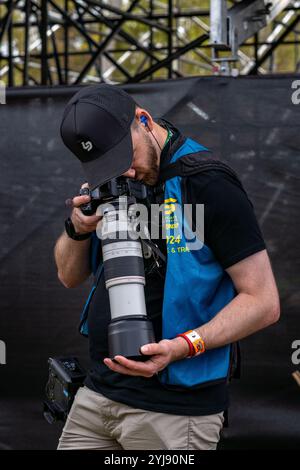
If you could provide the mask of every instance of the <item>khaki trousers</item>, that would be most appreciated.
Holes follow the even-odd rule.
[[[221,429],[224,421],[223,412],[218,414],[203,416],[183,416],[147,411],[131,407],[111,400],[83,386],[78,391],[61,436],[59,440],[58,450],[187,450],[215,450],[218,442]]]

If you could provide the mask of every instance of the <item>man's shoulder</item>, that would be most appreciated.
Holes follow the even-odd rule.
[[[193,203],[205,201],[206,202],[221,202],[230,201],[231,205],[235,198],[249,199],[248,198],[247,194],[239,178],[234,171],[229,165],[222,163],[220,166],[218,160],[213,161],[209,159],[209,165],[199,165],[198,172],[197,169],[182,178],[183,195],[185,200],[184,202]]]

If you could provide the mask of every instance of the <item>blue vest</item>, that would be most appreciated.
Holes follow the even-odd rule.
[[[191,229],[182,214],[181,207],[187,201],[183,200],[181,188],[182,176],[175,176],[165,181],[164,198],[167,252],[167,260],[162,317],[162,330],[164,339],[172,339],[178,334],[198,327],[208,322],[225,306],[235,297],[235,291],[232,280],[216,259],[210,248],[196,240],[196,250],[190,242]],[[186,359],[172,363],[157,376],[163,385],[179,387],[194,387],[227,380],[229,374],[231,345],[227,345],[222,347],[209,350],[202,355],[190,359]],[[99,279],[103,272],[103,268],[98,262],[100,240],[93,234],[92,243],[92,267],[96,280],[83,312],[81,322],[81,333],[88,334],[87,327],[87,316],[89,304]],[[171,164],[185,155],[195,154],[201,159],[201,152],[208,150],[198,143],[188,138],[183,143],[172,157]],[[177,231],[182,222],[185,230]]]

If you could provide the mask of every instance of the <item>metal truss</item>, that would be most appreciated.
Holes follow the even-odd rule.
[[[220,65],[212,53],[212,46],[209,35],[209,1],[197,0],[191,2],[176,0],[0,0],[0,79],[9,86],[32,85],[46,85],[92,83],[103,81],[110,83],[130,83],[159,78],[171,78],[194,75],[208,75],[220,73]],[[299,2],[283,0],[284,10],[270,19],[269,27],[270,32],[266,34],[257,33],[240,46],[238,52],[240,74],[264,73],[270,70],[270,64],[276,51],[287,46],[295,47],[295,62],[290,72],[298,70],[300,53],[298,54],[299,41],[297,27],[300,15]],[[228,1],[228,8],[240,2]],[[276,0],[277,6],[282,1]]]

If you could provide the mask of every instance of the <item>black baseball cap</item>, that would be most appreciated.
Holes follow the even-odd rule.
[[[132,163],[133,155],[131,132],[130,128],[135,116],[136,103],[130,95],[117,86],[105,84],[85,87],[75,94],[68,103],[64,111],[60,131],[63,142],[81,162],[88,182],[91,189],[121,175],[129,169]]]

